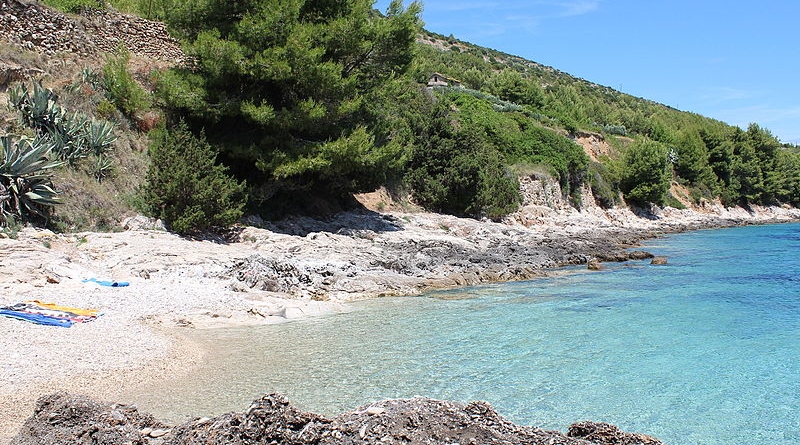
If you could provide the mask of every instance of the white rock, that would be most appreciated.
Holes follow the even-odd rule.
[[[167,434],[170,430],[166,429],[153,429],[149,434],[150,437],[156,438],[161,437]]]
[[[381,407],[373,406],[371,406],[367,408],[365,412],[370,415],[378,415],[383,414],[386,410],[385,408]]]
[[[303,317],[305,315],[302,309],[298,307],[293,307],[284,307],[279,313],[279,315],[286,319],[295,319]]]

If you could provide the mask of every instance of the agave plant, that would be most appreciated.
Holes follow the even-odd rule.
[[[89,124],[88,117],[77,112],[70,114],[63,114],[60,119],[56,122],[55,129],[47,132],[47,136],[54,142],[53,150],[62,161],[66,161],[69,165],[74,167],[82,159],[88,156],[89,150],[85,141],[85,133]]]
[[[38,81],[34,81],[33,86],[33,92],[29,91],[25,84],[19,84],[9,90],[9,102],[12,108],[16,109],[21,113],[21,117],[24,124],[32,128],[45,131],[54,131],[58,122],[63,119],[65,112],[56,102],[58,97],[53,91],[42,86]]]
[[[95,156],[100,157],[108,151],[108,150],[117,139],[117,137],[114,133],[115,128],[112,123],[105,121],[100,122],[92,121],[90,125],[85,126],[84,137],[88,150],[94,153]]]
[[[53,148],[52,142],[42,138],[38,138],[32,141],[24,137],[16,141],[10,136],[0,136],[0,149],[3,153],[0,157],[0,225],[5,225],[17,218],[22,221],[29,219],[33,216],[46,217],[48,209],[60,203],[58,192],[53,189],[49,171],[60,166],[63,162],[50,160],[49,155]]]
[[[11,108],[18,110],[24,124],[36,130],[39,135],[51,145],[53,153],[74,168],[85,158],[93,156],[96,162],[92,168],[98,181],[105,177],[111,169],[112,160],[105,155],[116,139],[114,124],[103,121],[99,122],[91,120],[85,115],[77,112],[69,113],[56,103],[58,97],[54,92],[35,81],[31,90],[24,84],[19,84],[9,89],[9,101]]]
[[[102,154],[95,156],[95,162],[91,170],[92,174],[98,182],[102,182],[112,171],[113,167],[113,162]]]

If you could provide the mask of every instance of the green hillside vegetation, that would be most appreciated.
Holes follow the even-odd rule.
[[[193,62],[156,75],[154,91],[145,94],[128,80],[121,89],[109,83],[105,111],[133,117],[138,109],[159,106],[167,117],[167,125],[152,136],[150,174],[140,194],[141,208],[166,219],[182,234],[232,222],[243,210],[275,218],[291,213],[325,212],[347,207],[353,193],[370,191],[381,185],[410,191],[418,203],[431,210],[472,217],[502,218],[519,206],[518,174],[550,176],[574,205],[580,205],[582,187],[589,184],[598,203],[607,207],[626,202],[637,206],[679,204],[668,193],[672,180],[688,187],[695,201],[721,199],[725,205],[800,204],[800,155],[796,147],[782,145],[768,130],[752,123],[746,130],[613,90],[524,59],[422,30],[419,15],[422,5],[393,1],[387,11],[374,11],[370,0],[247,0],[232,2],[217,0],[111,2],[119,9],[166,22]],[[608,156],[593,163],[573,138],[584,132],[600,134],[615,150]],[[57,6],[69,10],[98,6],[92,1],[73,0]],[[433,72],[449,78],[448,86],[426,87]],[[107,79],[120,68],[110,62],[102,76]],[[193,181],[198,183],[177,187],[169,181]],[[169,145],[187,148],[184,157]]]

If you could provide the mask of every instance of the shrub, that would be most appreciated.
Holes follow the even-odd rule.
[[[666,206],[672,207],[676,209],[682,210],[686,209],[686,207],[683,203],[670,193],[667,193],[663,204]]]
[[[517,209],[520,199],[516,177],[512,175],[506,165],[502,156],[482,139],[477,133],[463,131],[452,135],[446,130],[431,138],[427,146],[418,148],[413,153],[407,178],[413,190],[413,194],[418,203],[429,209],[457,215],[474,216],[486,216],[493,219],[498,219]]]
[[[120,47],[116,56],[108,59],[102,70],[102,83],[105,90],[107,99],[111,101],[117,108],[130,118],[132,118],[139,112],[149,109],[152,105],[152,101],[149,93],[142,88],[133,78],[127,68],[130,57],[130,53],[124,47]]]
[[[109,119],[114,116],[114,115],[117,110],[116,106],[112,102],[107,99],[104,99],[98,103],[96,107],[95,112],[97,115],[105,119]]]
[[[613,135],[626,136],[628,135],[628,129],[623,125],[616,125],[609,124],[602,126],[602,129],[605,133]]]
[[[671,179],[671,172],[669,166],[667,149],[660,143],[647,140],[641,140],[630,146],[624,157],[625,161],[625,167],[621,184],[621,188],[628,200],[635,204],[653,203],[659,205],[663,204]]]
[[[238,183],[227,174],[227,168],[216,163],[217,152],[205,139],[203,135],[196,137],[188,129],[185,123],[181,123],[170,130],[162,129],[154,130],[152,143],[149,150],[151,161],[142,195],[146,210],[151,216],[164,219],[176,233],[185,234],[203,231],[215,226],[226,226],[232,224],[241,217],[245,202],[244,183]]]
[[[610,171],[605,165],[597,162],[591,162],[588,172],[591,189],[596,203],[603,208],[611,208],[618,203],[619,190],[616,187]]]

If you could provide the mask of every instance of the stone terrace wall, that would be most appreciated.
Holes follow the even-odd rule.
[[[0,40],[48,55],[54,55],[58,53],[71,53],[84,57],[92,56],[115,51],[121,43],[132,53],[147,58],[169,61],[180,61],[184,56],[177,41],[169,36],[164,24],[110,11],[88,11],[80,16],[67,15],[32,1],[24,0],[0,0]]]

